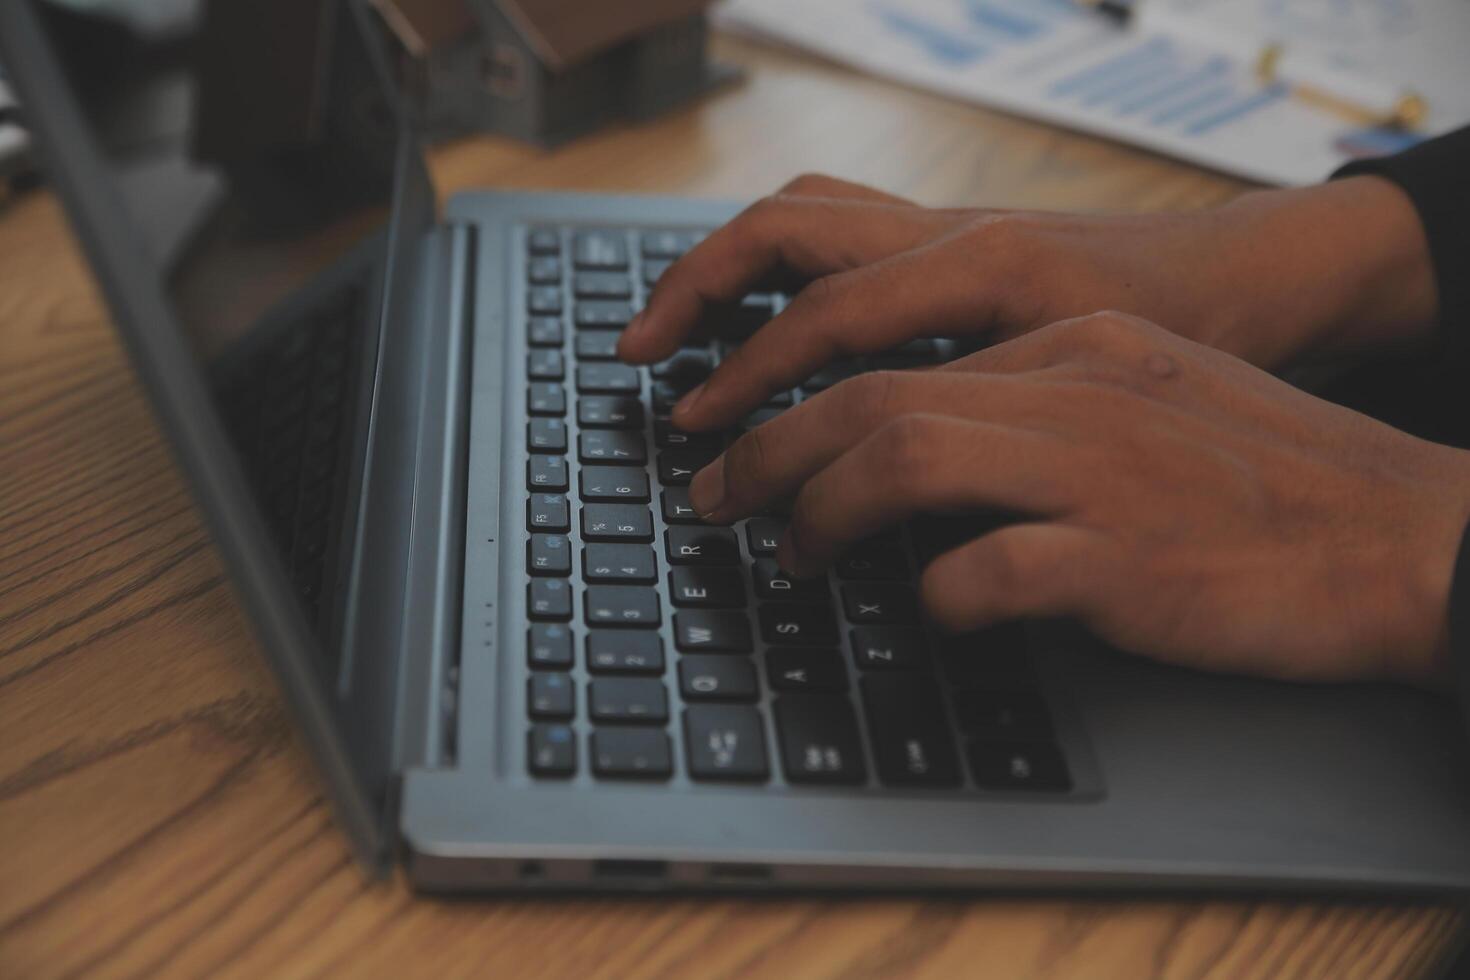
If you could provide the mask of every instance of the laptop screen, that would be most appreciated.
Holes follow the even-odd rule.
[[[394,177],[397,123],[356,21],[339,0],[35,0],[33,5],[130,216],[139,229],[169,300],[206,375],[257,500],[330,660],[337,660],[330,607],[332,556],[342,554],[342,529],[331,526],[340,504],[355,399],[353,366],[363,351],[362,336],[376,309],[374,269],[382,264]]]

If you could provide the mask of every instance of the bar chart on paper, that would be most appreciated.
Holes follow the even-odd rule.
[[[1126,29],[1064,0],[730,0],[718,8],[719,22],[728,28],[793,43],[876,74],[952,96],[1125,141],[1220,170],[1269,183],[1292,184],[1317,181],[1353,155],[1393,151],[1414,138],[1388,131],[1368,130],[1292,97],[1284,84],[1262,84],[1248,66],[1211,45],[1160,31]],[[1415,0],[1373,0],[1402,6]]]

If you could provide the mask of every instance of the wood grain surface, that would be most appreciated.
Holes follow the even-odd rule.
[[[186,491],[125,360],[54,199],[33,192],[0,215],[0,977],[388,976],[605,977],[1414,977],[1430,971],[1462,920],[1450,906],[1234,899],[770,899],[439,900],[414,896],[401,881],[370,885],[351,862]],[[442,190],[483,184],[755,197],[801,171],[828,171],[932,202],[1068,208],[1154,209],[1209,205],[1240,191],[1240,185],[1157,157],[876,82],[808,59],[723,40],[719,51],[750,69],[746,84],[642,129],[615,129],[550,154],[484,138],[436,151],[433,165]]]

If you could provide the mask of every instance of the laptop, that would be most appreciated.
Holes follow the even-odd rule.
[[[913,584],[926,559],[992,527],[986,515],[929,515],[890,529],[843,556],[821,580],[792,581],[772,561],[779,512],[720,527],[702,524],[687,503],[689,477],[747,429],[863,369],[923,367],[954,352],[932,341],[829,366],[722,435],[689,435],[668,424],[669,404],[784,306],[787,296],[762,294],[713,313],[684,350],[652,369],[617,362],[614,341],[664,269],[736,210],[736,204],[668,198],[469,192],[439,207],[414,139],[402,126],[369,11],[350,3],[170,4],[170,30],[150,33],[128,23],[129,3],[0,0],[0,51],[144,387],[202,510],[347,838],[371,874],[398,866],[422,890],[1289,889],[1337,892],[1460,892],[1470,885],[1470,778],[1461,723],[1447,702],[1423,692],[1380,685],[1302,686],[1191,673],[1110,652],[1069,623],[1013,623],[960,637],[923,622]]]

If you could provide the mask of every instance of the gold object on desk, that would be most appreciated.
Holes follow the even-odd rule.
[[[1293,97],[1363,125],[1415,130],[1423,125],[1428,111],[1428,103],[1424,96],[1412,90],[1406,90],[1397,95],[1386,108],[1376,108],[1363,101],[1337,94],[1328,87],[1282,77],[1282,61],[1285,54],[1285,45],[1278,43],[1267,43],[1255,59],[1254,72],[1263,85],[1282,83],[1289,87]]]

